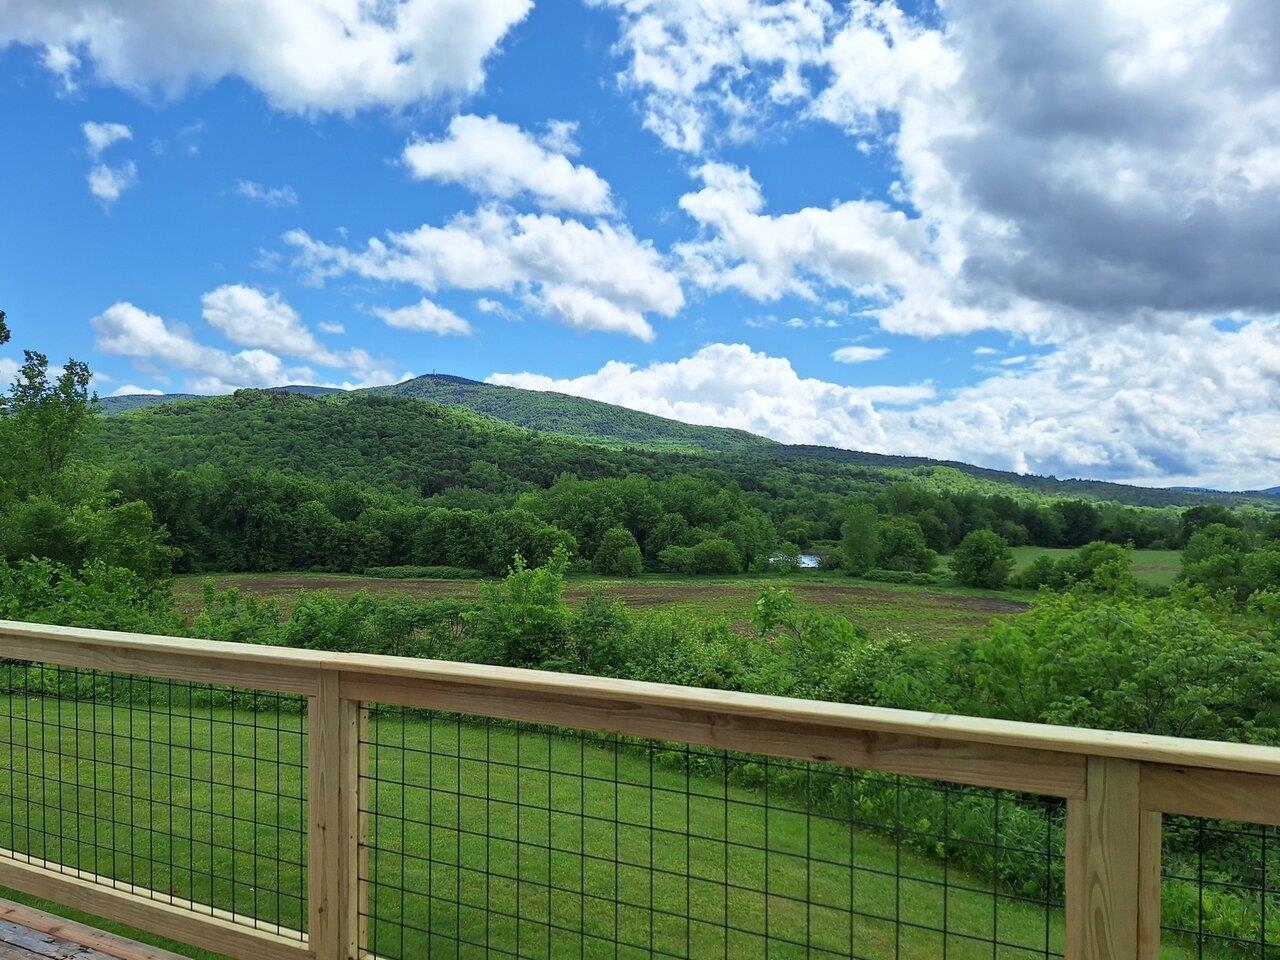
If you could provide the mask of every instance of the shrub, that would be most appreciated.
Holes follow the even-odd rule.
[[[876,564],[881,569],[921,572],[930,572],[937,563],[937,554],[928,547],[919,523],[912,518],[900,516],[882,517],[878,527],[878,546]]]
[[[625,527],[618,526],[607,530],[602,537],[600,545],[593,559],[593,567],[596,572],[607,575],[629,577],[639,576],[643,569],[643,557],[634,535]]]
[[[967,586],[991,589],[999,589],[1005,585],[1013,565],[1013,559],[1006,541],[998,535],[988,530],[977,530],[968,534],[962,541],[951,558],[951,568],[956,581]]]

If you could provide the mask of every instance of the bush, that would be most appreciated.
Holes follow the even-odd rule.
[[[977,530],[968,534],[962,541],[951,558],[951,569],[956,580],[963,585],[991,589],[998,589],[1004,586],[1013,567],[1013,557],[1005,540],[993,532],[986,530]]]
[[[883,517],[878,526],[878,546],[876,564],[880,569],[922,572],[930,572],[937,563],[937,554],[928,547],[919,523],[912,518],[900,516]]]
[[[643,571],[643,556],[634,535],[627,528],[619,526],[607,530],[602,537],[600,546],[593,559],[593,568],[598,573],[606,575],[629,577],[639,576]]]
[[[716,537],[705,540],[692,547],[671,546],[659,553],[659,561],[664,571],[681,574],[734,574],[742,572],[742,562],[737,550],[732,543],[725,539]]]
[[[1027,567],[1012,576],[1009,581],[1011,586],[1027,589],[1035,589],[1058,586],[1059,580],[1059,569],[1052,556],[1045,554],[1040,554]]]

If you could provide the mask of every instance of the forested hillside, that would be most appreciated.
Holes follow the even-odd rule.
[[[779,463],[796,463],[796,469],[824,471],[823,466],[805,467],[798,461],[823,461],[840,465],[917,473],[946,467],[988,485],[1000,485],[1056,497],[1074,497],[1151,507],[1182,506],[1213,502],[1234,505],[1280,500],[1277,490],[1236,493],[1173,488],[1150,488],[1116,483],[1018,474],[957,462],[918,457],[872,453],[809,445],[785,445],[739,430],[693,425],[601,402],[558,393],[533,391],[495,385],[444,374],[428,374],[396,384],[349,392],[325,387],[293,385],[275,388],[272,392],[317,396],[341,394],[407,398],[476,412],[509,424],[544,433],[586,440],[600,446],[695,454],[755,454],[766,462],[750,469],[769,469]],[[110,396],[99,400],[100,409],[108,416],[197,398],[187,394]]]
[[[302,569],[349,570],[412,564],[502,573],[517,553],[533,563],[547,558],[557,545],[597,572],[624,576],[647,571],[721,574],[763,569],[776,559],[816,552],[826,564],[905,578],[931,577],[939,555],[951,553],[978,530],[1014,546],[1079,547],[1095,541],[1163,548],[1179,547],[1199,527],[1229,515],[1220,507],[1200,507],[1184,513],[1065,498],[1052,499],[940,469],[892,470],[826,457],[772,457],[762,451],[693,453],[612,447],[523,429],[455,407],[374,393],[310,396],[292,392],[247,390],[228,397],[169,404],[101,420],[83,447],[84,456],[108,469],[108,487],[149,506],[181,552],[178,569],[271,570]],[[851,560],[846,544],[857,541],[869,555]]]

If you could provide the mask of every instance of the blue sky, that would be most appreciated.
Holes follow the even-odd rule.
[[[1246,0],[1167,5],[953,0],[940,4],[761,0],[396,0],[375,13],[354,0],[202,5],[63,0],[41,5],[0,0],[0,108],[7,144],[0,162],[0,300],[20,345],[90,360],[103,395],[125,390],[217,392],[295,380],[358,385],[434,371],[595,397],[691,421],[738,426],[788,441],[944,457],[1039,473],[1244,488],[1280,483],[1280,269],[1280,87],[1273,6]]]

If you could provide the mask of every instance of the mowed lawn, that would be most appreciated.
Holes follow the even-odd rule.
[[[904,632],[927,638],[947,638],[975,632],[996,617],[1024,611],[1031,594],[1023,592],[994,592],[946,586],[928,587],[858,581],[838,573],[813,571],[790,576],[682,577],[647,575],[634,579],[570,577],[565,594],[570,604],[578,604],[593,590],[622,601],[638,616],[655,609],[668,609],[699,619],[725,616],[738,627],[749,625],[755,601],[765,587],[790,587],[801,601],[847,617],[876,637],[889,632]],[[419,599],[476,597],[479,587],[476,581],[377,578],[354,575],[304,573],[214,574],[209,577],[218,589],[229,587],[276,601],[287,614],[300,591],[326,589],[341,597],[363,591],[382,596],[404,595]],[[176,579],[173,591],[181,609],[190,617],[199,611],[205,576],[187,575]]]
[[[365,802],[368,815],[369,940],[372,951],[385,958],[518,956],[790,958],[794,957],[929,958],[977,958],[1029,958],[1062,951],[1061,911],[992,892],[991,881],[919,855],[877,829],[807,812],[796,795],[777,797],[661,760],[654,752],[534,729],[390,712],[370,720]],[[0,720],[0,844],[13,850],[295,930],[304,925],[305,748],[299,714],[196,706],[115,707],[14,696]],[[1192,952],[1170,943],[1164,957],[1190,957]]]

